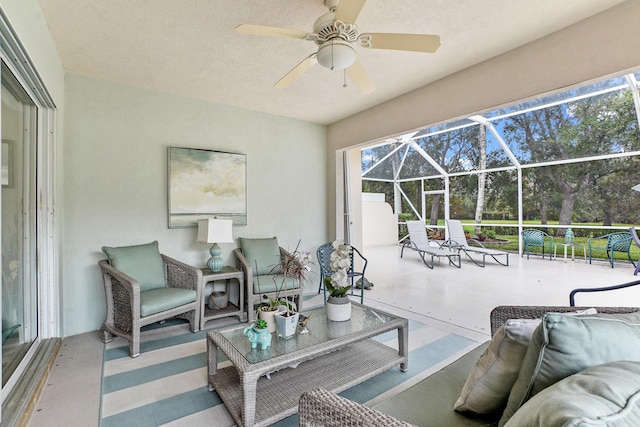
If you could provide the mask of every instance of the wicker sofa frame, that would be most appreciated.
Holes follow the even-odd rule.
[[[300,397],[298,410],[299,426],[349,427],[354,426],[387,427],[403,427],[413,425],[369,407],[355,402],[323,389],[316,388],[304,392]],[[490,316],[491,332],[492,336],[508,319],[529,319],[538,318],[549,312],[564,313],[589,308],[589,307],[552,306],[498,306],[491,311]],[[640,307],[596,307],[599,313],[627,313],[640,311]],[[442,410],[452,411],[453,401],[450,407],[442,408]]]
[[[168,287],[196,290],[196,300],[161,312],[142,317],[140,313],[140,296],[141,292],[139,282],[110,265],[109,260],[102,260],[98,263],[102,272],[106,296],[107,313],[103,328],[103,342],[107,343],[111,341],[114,335],[122,337],[129,341],[130,357],[137,357],[140,353],[140,330],[143,326],[174,317],[180,317],[188,320],[190,324],[190,331],[195,332],[199,331],[202,270],[196,268],[161,254],[163,260],[165,280]]]

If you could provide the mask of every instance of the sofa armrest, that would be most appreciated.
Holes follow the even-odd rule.
[[[408,427],[413,425],[405,422],[363,405],[337,395],[324,389],[316,388],[304,392],[300,397],[298,411],[299,425],[306,427],[318,426],[331,427],[367,426],[376,427]]]

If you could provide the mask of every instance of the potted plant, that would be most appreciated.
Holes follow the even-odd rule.
[[[270,346],[272,337],[268,330],[267,322],[259,318],[255,323],[249,326],[244,329],[243,334],[248,338],[251,343],[251,349],[255,348],[259,345],[262,349],[266,349]]]
[[[284,289],[284,309],[276,313],[275,318],[279,336],[286,338],[292,337],[296,332],[299,318],[299,314],[296,309],[288,300],[286,295],[287,285],[287,277],[293,280],[299,282],[300,287],[307,278],[307,273],[311,270],[309,264],[312,264],[310,252],[299,252],[296,246],[296,250],[292,252],[285,258],[282,266],[283,272],[283,280],[280,289]]]
[[[299,282],[307,281],[307,274],[311,269],[312,259],[309,252],[302,252],[298,250],[300,242],[298,242],[298,246],[283,259],[281,264],[276,265],[272,268],[270,273],[274,275],[273,279],[275,284],[277,277],[281,277],[282,281],[280,284],[276,283],[276,297],[271,297],[267,295],[263,295],[264,302],[260,303],[257,308],[257,317],[266,321],[270,332],[277,331],[277,317],[281,316],[287,320],[279,322],[282,324],[288,324],[287,328],[283,326],[280,335],[288,337],[295,333],[298,317],[297,308],[293,302],[288,299],[287,292],[287,281],[292,279]],[[260,283],[258,278],[258,289],[260,289]]]
[[[275,315],[282,310],[293,310],[292,304],[287,300],[279,299],[278,297],[274,298],[264,295],[263,296],[264,302],[260,303],[257,308],[257,318],[266,321],[269,332],[273,332],[276,331],[276,326]]]
[[[330,277],[325,277],[324,282],[325,286],[330,295],[327,301],[326,307],[328,319],[334,321],[345,321],[351,319],[351,300],[346,296],[351,287],[348,273],[351,266],[351,247],[340,240],[333,241],[333,251],[330,256],[330,267],[333,273]]]

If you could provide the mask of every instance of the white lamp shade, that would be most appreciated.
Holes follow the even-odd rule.
[[[234,242],[232,232],[233,220],[217,219],[203,219],[198,221],[198,232],[196,241],[200,242],[215,243],[221,243]]]

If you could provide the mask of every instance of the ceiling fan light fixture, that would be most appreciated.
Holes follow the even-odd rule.
[[[326,43],[320,47],[317,53],[317,60],[320,65],[331,70],[341,70],[350,67],[356,60],[357,55],[355,50],[348,42],[341,40],[333,40]]]

